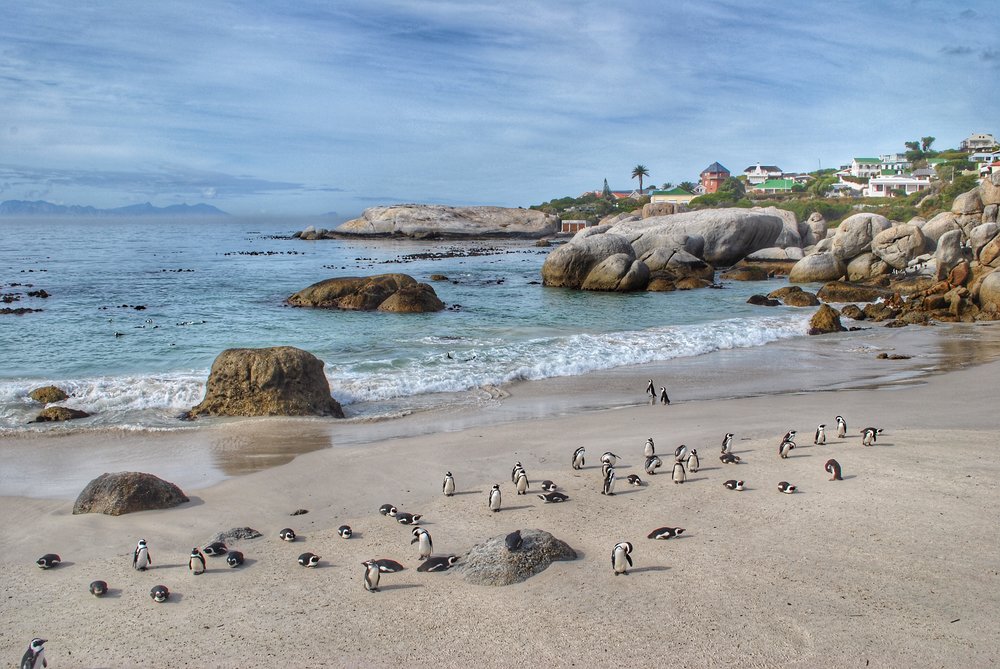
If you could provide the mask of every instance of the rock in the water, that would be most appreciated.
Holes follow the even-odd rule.
[[[925,238],[920,228],[905,224],[892,227],[877,234],[872,241],[870,251],[896,270],[905,269],[910,260],[924,253],[926,244]]]
[[[579,231],[568,243],[557,248],[546,257],[542,269],[543,284],[547,286],[575,288],[581,288],[592,270],[606,259],[619,253],[635,258],[634,251],[626,238],[613,234],[607,234],[605,226],[596,226]]]
[[[151,474],[136,472],[104,473],[90,482],[76,499],[73,509],[73,514],[98,513],[115,516],[140,511],[170,508],[189,501],[182,491],[174,484],[163,480]]]
[[[785,248],[779,247],[772,247],[755,251],[748,255],[744,260],[751,262],[786,261],[796,261],[801,260],[804,256],[802,249],[798,247],[789,247]]]
[[[541,530],[521,529],[522,545],[515,551],[508,550],[506,543],[506,533],[487,540],[473,547],[459,562],[455,570],[461,573],[466,581],[475,584],[501,586],[520,582],[542,571],[555,560],[574,560],[577,556],[576,552],[564,542]]]
[[[819,299],[825,302],[843,303],[854,302],[872,302],[880,298],[891,298],[892,292],[878,287],[854,284],[840,281],[834,281],[826,284],[818,291],[817,295]]]
[[[379,236],[390,236],[395,235],[421,239],[436,238],[473,238],[494,237],[537,238],[554,235],[560,231],[561,223],[558,217],[535,210],[486,206],[480,207],[455,207],[439,205],[404,204],[400,205],[373,207],[365,210],[360,218],[345,222],[334,231],[340,235]]]
[[[776,299],[772,299],[761,294],[754,294],[747,300],[747,304],[758,306],[780,306],[781,302]]]
[[[816,306],[820,303],[816,295],[810,292],[802,290],[799,286],[787,286],[771,292],[766,297],[782,301],[785,305],[798,307],[811,306]]]
[[[364,277],[343,277],[327,279],[312,285],[290,296],[287,301],[291,306],[366,311],[374,310],[411,313],[439,311],[444,309],[444,305],[430,285],[419,283],[410,275],[393,273]]]
[[[871,243],[877,234],[891,227],[890,221],[881,215],[869,213],[861,213],[850,216],[839,225],[834,236],[832,251],[839,259],[845,263],[864,252],[871,250]]]
[[[770,278],[770,273],[765,269],[758,265],[744,265],[742,262],[720,274],[720,279],[732,281],[763,281]]]
[[[846,269],[843,262],[833,253],[816,253],[805,257],[794,265],[789,275],[789,281],[795,283],[807,283],[837,280],[845,275]]]
[[[42,410],[32,422],[38,423],[45,422],[58,422],[79,419],[88,417],[91,415],[85,411],[59,406],[50,406]]]
[[[219,354],[211,368],[204,400],[187,414],[190,419],[201,415],[224,416],[331,416],[343,418],[344,414],[338,402],[331,396],[329,385],[323,370],[324,363],[310,353],[293,347],[274,347],[259,349],[229,349]]]
[[[841,315],[854,320],[864,320],[866,317],[863,311],[856,304],[846,304],[841,310]]]
[[[583,283],[580,287],[584,290],[601,291],[618,291],[622,292],[640,290],[644,289],[648,283],[650,274],[648,267],[629,253],[617,253],[606,258],[591,269]]]
[[[227,542],[243,540],[249,540],[261,537],[263,534],[250,527],[235,527],[226,531],[217,533],[206,542],[206,545],[217,542]]]
[[[35,401],[44,404],[48,404],[62,401],[68,398],[68,394],[64,391],[56,386],[49,385],[35,389],[29,392],[29,397]]]
[[[823,304],[810,320],[810,327],[808,334],[813,335],[844,331],[847,329],[842,326],[839,313],[827,304]]]

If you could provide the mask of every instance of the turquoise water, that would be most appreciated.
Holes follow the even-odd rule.
[[[668,293],[602,294],[541,287],[540,269],[548,250],[530,242],[475,242],[296,240],[289,235],[305,223],[255,220],[40,220],[0,221],[0,294],[21,294],[21,300],[2,306],[41,308],[43,312],[0,316],[0,434],[32,430],[139,429],[181,429],[177,416],[201,400],[209,367],[217,354],[225,348],[293,345],[323,358],[333,394],[351,417],[380,418],[447,403],[476,403],[490,397],[489,387],[515,380],[577,375],[596,370],[765,343],[805,334],[807,315],[790,308],[765,309],[744,304],[749,294],[768,291],[784,282],[727,284],[726,289]],[[297,290],[329,277],[366,275],[400,271],[426,282],[431,274],[445,274],[449,280],[431,283],[449,310],[421,315],[321,311],[286,307],[283,300]],[[72,393],[66,404],[93,413],[94,417],[57,426],[26,425],[39,409],[26,395],[32,388],[53,382]],[[48,299],[26,297],[27,289],[48,291]],[[409,256],[441,252],[456,254],[442,259]]]

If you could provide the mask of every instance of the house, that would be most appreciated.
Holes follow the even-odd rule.
[[[856,158],[851,159],[853,160],[849,169],[849,174],[854,177],[859,178],[869,178],[878,176],[881,170],[881,160],[876,158]]]
[[[750,189],[754,192],[773,194],[776,193],[785,193],[792,192],[795,181],[792,179],[770,179]]]
[[[650,202],[653,204],[662,203],[679,204],[686,205],[698,195],[689,192],[679,187],[668,190],[655,190],[650,193]]]
[[[988,163],[992,163],[1000,159],[1000,151],[980,151],[971,154],[968,159],[972,162],[979,164]]]
[[[1000,158],[998,158],[991,162],[984,162],[979,164],[979,177],[983,178],[997,172],[1000,172]]]
[[[906,195],[928,189],[930,185],[929,181],[906,176],[877,176],[871,178],[863,193],[867,197],[893,197],[900,193]]]
[[[992,149],[998,145],[996,140],[992,134],[987,134],[982,133],[971,135],[962,141],[960,145],[960,150],[971,152]]]
[[[862,192],[865,186],[856,183],[843,181],[838,181],[838,182],[830,186],[829,191],[830,195],[836,197],[844,197],[859,196]]]
[[[703,170],[700,175],[700,182],[706,194],[717,192],[719,188],[731,175],[729,170],[717,162],[714,162]]]
[[[937,178],[937,174],[935,170],[930,168],[920,168],[912,172],[911,176],[916,179],[927,181]]]
[[[624,191],[611,190],[610,193],[612,200],[635,199],[642,197],[638,190]],[[588,191],[580,195],[581,198],[589,195],[593,195],[599,198],[605,195],[604,191],[600,190],[595,191]]]
[[[754,166],[747,167],[743,172],[749,185],[754,186],[763,183],[769,179],[779,179],[783,176],[783,172],[779,167],[771,165],[762,165],[758,163]]]
[[[912,168],[912,163],[906,159],[906,154],[896,153],[884,154],[879,156],[880,164],[879,174],[883,175],[900,175],[905,173]]]

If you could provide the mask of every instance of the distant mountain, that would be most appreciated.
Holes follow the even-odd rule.
[[[110,209],[101,209],[89,206],[71,205],[59,205],[43,201],[8,200],[0,203],[0,216],[159,216],[163,215],[174,216],[223,216],[229,214],[213,206],[201,203],[194,205],[183,204],[158,207],[145,203]]]

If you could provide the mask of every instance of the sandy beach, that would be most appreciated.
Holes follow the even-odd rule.
[[[13,664],[33,636],[45,637],[51,667],[203,666],[244,667],[391,666],[406,662],[438,666],[533,664],[564,666],[932,667],[989,666],[1000,651],[994,612],[1000,603],[999,530],[991,508],[1000,487],[994,383],[1000,371],[997,327],[885,329],[784,342],[747,351],[726,351],[647,367],[521,384],[479,411],[338,425],[322,421],[257,420],[177,433],[5,440],[4,451],[31,452],[30,476],[60,469],[51,461],[75,449],[78,468],[111,467],[88,460],[131,448],[160,455],[135,457],[154,466],[179,453],[212,452],[195,463],[235,474],[203,487],[180,482],[193,501],[174,509],[115,517],[71,514],[73,494],[3,497],[0,548],[5,584],[0,613],[0,653]],[[383,502],[423,515],[438,555],[461,554],[482,540],[520,528],[545,529],[577,550],[578,560],[556,563],[526,582],[506,587],[471,586],[459,573],[421,574],[409,529],[377,513]],[[209,557],[209,573],[195,577],[187,571],[187,553],[217,532],[240,526],[252,526],[265,536],[231,544],[248,558],[238,570]],[[703,467],[681,486],[667,474],[644,475],[642,449],[648,436],[668,463],[679,443],[698,449]],[[619,477],[638,472],[647,484],[602,496],[599,456],[608,449],[620,455]],[[363,559],[398,559],[407,570],[383,576],[381,593],[367,593],[362,586]],[[670,379],[672,406],[650,405],[641,394],[648,376]],[[609,552],[617,541],[632,541],[634,566],[627,577],[612,574]],[[148,539],[154,568],[140,574],[131,569],[131,551],[139,537]],[[553,479],[571,499],[547,506],[535,494],[542,479]],[[515,460],[528,470],[532,494],[518,498],[508,477]],[[739,465],[721,465],[718,447],[725,432],[734,432]],[[777,444],[788,429],[798,429],[798,446],[786,461],[778,458]],[[682,538],[654,542],[645,535],[663,524],[687,528]],[[501,483],[505,508],[495,515],[487,510],[487,491]],[[869,425],[885,428],[875,447],[863,448],[858,430]],[[444,471],[454,472],[459,494],[445,499],[439,489]],[[41,571],[33,561],[48,551],[63,556],[59,568]],[[151,602],[148,589],[162,582],[174,594],[163,606]],[[101,600],[87,593],[87,583],[100,577],[113,589]],[[822,466],[832,456],[843,465],[844,480],[832,482]],[[295,561],[306,550],[322,556],[320,568],[304,570]],[[569,457],[580,444],[587,449],[587,468],[572,471]],[[876,361],[878,349],[907,353],[910,360]],[[833,419],[840,413],[850,424],[846,439],[837,439]],[[276,537],[282,527],[293,527],[301,538],[289,545]],[[827,445],[811,444],[818,423],[828,427]],[[743,493],[722,487],[730,477],[747,481]],[[777,493],[783,479],[799,486],[794,496]],[[243,446],[273,466],[249,465]],[[346,522],[355,536],[343,541],[335,529]],[[174,473],[195,476],[179,463]]]

